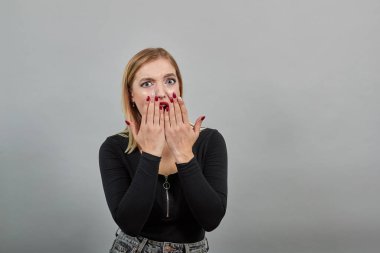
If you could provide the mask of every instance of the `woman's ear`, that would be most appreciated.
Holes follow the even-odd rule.
[[[131,89],[128,90],[128,91],[130,95],[131,101],[134,102],[133,95],[133,93]]]

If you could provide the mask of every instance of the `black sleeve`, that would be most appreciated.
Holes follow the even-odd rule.
[[[120,228],[131,236],[135,236],[139,235],[150,214],[154,202],[159,163],[161,158],[147,153],[143,152],[137,166],[136,172],[132,180],[127,172],[128,169],[122,159],[123,151],[109,136],[101,146],[99,152],[99,163],[103,187],[107,203],[114,220]]]
[[[204,164],[203,173],[195,157],[187,163],[177,164],[179,174],[182,188],[187,202],[195,218],[202,227],[207,231],[211,231],[218,226],[225,214],[227,202],[227,151],[224,139],[218,131],[215,131],[211,136],[207,146],[207,150],[205,156],[205,162]]]

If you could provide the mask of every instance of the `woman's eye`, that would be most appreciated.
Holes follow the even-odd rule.
[[[153,85],[152,82],[148,81],[143,83],[139,86],[144,87],[149,87]]]
[[[176,79],[168,79],[167,82],[168,84],[172,85],[176,83]]]

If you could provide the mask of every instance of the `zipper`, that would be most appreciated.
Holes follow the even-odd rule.
[[[165,176],[165,182],[163,184],[163,188],[165,189],[166,193],[166,216],[168,219],[169,215],[169,194],[168,190],[170,189],[170,183],[168,181],[168,176]]]

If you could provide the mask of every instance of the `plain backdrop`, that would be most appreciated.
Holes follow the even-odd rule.
[[[125,125],[121,105],[121,79],[125,65],[134,54],[146,47],[164,47],[176,57],[184,78],[184,98],[193,121],[201,114],[207,115],[203,126],[218,129],[226,139],[229,156],[229,189],[227,213],[220,226],[208,234],[211,253],[245,252],[262,253],[374,253],[380,249],[380,168],[380,105],[380,2],[376,0],[329,0],[307,1],[294,0],[216,1],[109,1],[1,0],[0,9],[1,46],[0,51],[0,252],[109,252],[117,228],[107,207],[101,183],[98,161],[99,146],[107,137],[123,129]]]

